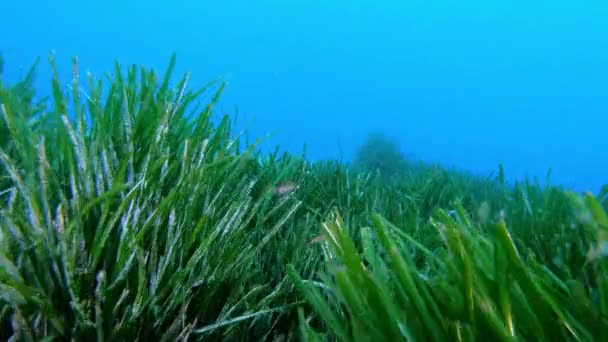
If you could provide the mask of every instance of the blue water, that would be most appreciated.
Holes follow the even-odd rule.
[[[124,64],[142,64],[160,69],[166,66],[172,53],[177,52],[177,72],[192,71],[192,87],[222,76],[229,82],[220,107],[222,113],[239,113],[239,121],[253,137],[276,132],[263,146],[271,151],[276,145],[294,152],[301,152],[305,142],[309,158],[351,158],[356,148],[370,132],[381,132],[398,139],[404,151],[426,160],[464,168],[484,175],[496,170],[499,163],[503,163],[509,180],[535,175],[542,180],[551,168],[553,182],[583,190],[595,191],[608,180],[608,140],[605,133],[608,128],[608,1],[497,1],[319,0],[123,1],[111,0],[92,2],[66,0],[12,1],[4,0],[0,8],[0,48],[7,62],[5,78],[12,81],[20,74],[18,66],[28,67],[38,55],[42,57],[38,86],[44,94],[50,76],[45,56],[53,49],[67,84],[70,74],[70,56],[79,55],[81,69],[99,76],[112,69],[115,58]]]

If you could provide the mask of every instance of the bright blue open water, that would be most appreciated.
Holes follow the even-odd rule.
[[[28,67],[38,55],[43,58],[37,84],[44,95],[49,89],[48,53],[54,49],[64,80],[69,81],[71,55],[79,55],[81,68],[100,76],[102,71],[111,71],[113,61],[142,64],[160,69],[165,67],[172,52],[177,52],[177,72],[191,71],[193,87],[223,75],[229,83],[221,103],[222,113],[234,113],[238,105],[239,119],[253,137],[276,132],[264,146],[271,151],[276,145],[298,153],[306,142],[309,158],[349,158],[369,132],[381,132],[399,139],[404,151],[430,161],[436,161],[485,174],[497,169],[498,163],[504,163],[508,179],[517,179],[527,175],[542,178],[551,167],[553,182],[595,191],[608,180],[608,17],[608,1],[498,1],[318,0],[124,1],[110,0],[93,2],[65,0],[45,1],[4,1],[0,7],[0,48],[6,60],[6,80],[16,80],[20,66]]]

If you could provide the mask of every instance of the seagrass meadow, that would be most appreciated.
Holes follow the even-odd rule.
[[[580,193],[532,180],[506,184],[502,166],[495,177],[482,177],[442,167],[403,159],[388,174],[365,153],[353,163],[306,160],[306,154],[264,153],[244,135],[233,134],[229,115],[214,123],[214,106],[224,89],[220,81],[196,90],[188,87],[189,75],[170,83],[176,56],[162,74],[141,66],[119,66],[103,80],[78,75],[77,59],[73,59],[73,80],[60,80],[55,72],[50,84],[51,99],[37,100],[33,87],[35,66],[18,82],[10,84],[0,78],[0,306],[1,338],[17,341],[167,341],[184,340],[427,341],[608,341],[608,289],[606,189],[598,194]],[[274,191],[287,183],[286,192]],[[88,90],[85,94],[79,82],[85,82]],[[56,69],[52,54],[48,62]]]

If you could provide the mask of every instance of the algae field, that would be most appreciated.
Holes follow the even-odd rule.
[[[72,80],[51,79],[52,99],[38,102],[32,87],[34,69],[16,84],[0,83],[0,163],[0,319],[3,339],[18,341],[147,341],[244,341],[335,341],[480,341],[492,339],[500,341],[599,341],[608,339],[608,288],[606,191],[582,194],[531,179],[505,184],[505,170],[498,165],[496,175],[481,177],[401,157],[398,150],[380,136],[371,137],[352,164],[329,161],[309,162],[304,155],[259,152],[257,139],[252,143],[231,130],[231,116],[215,123],[210,119],[224,86],[215,82],[202,89],[189,89],[187,74],[173,85],[170,81],[175,58],[164,71],[116,65],[108,80],[75,73]],[[79,82],[89,87],[85,97]]]

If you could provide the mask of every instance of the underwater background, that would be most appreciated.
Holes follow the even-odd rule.
[[[367,1],[319,0],[268,1],[264,0],[180,1],[9,1],[5,0],[0,7],[1,49],[6,63],[5,78],[9,83],[19,78],[37,57],[41,57],[37,80],[41,96],[48,95],[49,67],[45,57],[54,50],[62,79],[70,79],[70,57],[77,54],[82,71],[90,70],[96,76],[112,68],[115,59],[124,65],[135,64],[164,69],[174,51],[177,55],[176,75],[190,70],[192,88],[222,76],[229,83],[221,101],[221,114],[238,114],[238,125],[254,138],[274,133],[261,147],[271,151],[276,146],[298,154],[305,145],[308,158],[349,160],[368,135],[377,132],[397,139],[406,154],[487,175],[503,163],[509,181],[532,175],[543,179],[551,168],[551,182],[595,192],[606,182],[605,171],[608,167],[608,141],[605,134],[608,121],[608,3],[604,1],[407,1],[385,0]]]

